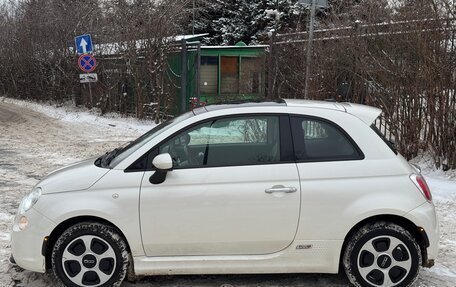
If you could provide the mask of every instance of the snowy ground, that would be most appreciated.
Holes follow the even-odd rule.
[[[21,270],[7,263],[10,252],[10,238],[9,229],[20,200],[24,194],[31,190],[38,180],[56,168],[82,159],[101,154],[135,138],[151,128],[153,124],[149,122],[139,122],[133,119],[125,119],[113,116],[109,117],[98,117],[90,112],[71,109],[58,108],[0,98],[0,286],[54,286],[53,280],[49,276]],[[416,286],[456,286],[456,171],[444,173],[427,167],[425,159],[416,159],[424,168],[430,186],[431,186],[441,222],[441,244],[436,266],[430,270],[424,269],[420,276]],[[347,280],[341,275],[292,274],[287,275],[197,276],[163,276],[146,278],[134,285],[125,282],[124,286],[159,286],[170,287],[197,286],[242,287],[303,286],[348,286]]]

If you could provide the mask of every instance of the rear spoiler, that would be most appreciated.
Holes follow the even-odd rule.
[[[344,107],[347,113],[351,114],[357,117],[370,126],[370,125],[374,123],[377,118],[382,114],[382,110],[374,107],[364,105],[349,103],[337,103]]]

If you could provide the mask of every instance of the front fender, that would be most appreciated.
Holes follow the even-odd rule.
[[[110,222],[116,226],[125,236],[128,242],[133,256],[141,256],[145,254],[141,243],[141,237],[139,221],[139,184],[142,177],[142,173],[126,173],[122,175],[122,180],[113,184],[113,181],[120,177],[115,175],[119,171],[112,171],[90,189],[86,190],[45,194],[39,199],[34,208],[52,221],[57,225],[73,218],[82,217],[97,217]]]

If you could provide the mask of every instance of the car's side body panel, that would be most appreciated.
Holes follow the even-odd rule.
[[[326,240],[322,241],[314,240],[296,240],[286,249],[272,254],[260,255],[209,256],[179,256],[157,257],[134,257],[135,274],[140,275],[172,275],[195,274],[250,274],[273,273],[337,273],[339,269],[339,255],[343,242],[339,240]]]
[[[139,220],[139,184],[144,173],[124,173],[123,171],[111,170],[94,185],[90,189],[72,192],[53,193],[42,195],[47,199],[38,201],[34,208],[48,217],[52,221],[59,224],[69,219],[82,216],[97,217],[105,220],[115,225],[125,236],[129,244],[133,256],[139,256],[144,255],[144,251],[141,242]]]
[[[298,164],[301,177],[302,201],[300,225],[296,239],[323,240],[343,240],[351,228],[366,218],[377,215],[395,215],[402,216],[426,201],[418,192],[413,190],[414,187],[406,175],[386,175],[377,177],[372,175],[364,166],[357,166],[357,162],[353,161],[349,163],[335,162],[323,164],[317,163],[304,163]],[[383,163],[388,165],[388,160]]]
[[[142,183],[140,204],[142,237],[146,255],[152,256],[222,255],[270,254],[284,249],[293,242],[297,230],[300,210],[300,196],[299,179],[295,163],[228,167],[200,168],[180,169],[168,173],[165,183],[154,185],[149,182],[149,177],[155,172],[146,172]],[[276,185],[293,188],[297,191],[290,193],[266,193],[265,191]]]
[[[364,158],[359,160],[327,161],[303,161],[297,162],[301,182],[302,198],[300,223],[296,239],[305,241],[310,240],[344,240],[351,228],[365,219],[373,216],[384,215],[390,215],[403,216],[408,212],[426,201],[409,178],[413,170],[401,156],[394,153],[375,133],[366,122],[349,114],[331,111],[300,108],[290,113],[326,119],[336,124],[350,136],[363,153]]]

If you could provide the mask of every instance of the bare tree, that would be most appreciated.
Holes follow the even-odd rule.
[[[97,107],[103,112],[116,111],[132,113],[141,118],[145,115],[145,108],[154,102],[153,119],[161,120],[173,99],[166,87],[167,83],[164,76],[167,65],[167,55],[171,48],[175,37],[187,21],[189,10],[183,9],[189,1],[182,1],[122,0],[109,1],[103,0],[81,0],[71,1],[49,0],[18,0],[2,5],[0,15],[0,38],[5,40],[6,45],[2,45],[0,58],[6,66],[0,74],[2,93],[12,96],[60,103],[71,99],[90,108]],[[77,56],[74,49],[73,37],[89,32],[97,44],[95,54],[99,61],[99,83],[92,85],[90,94],[88,88],[78,82]]]
[[[449,9],[452,0],[434,0],[404,1],[393,7],[386,1],[377,1],[365,0],[348,8],[343,5],[333,7],[334,11],[340,11],[338,15],[330,15],[320,23],[321,29],[317,31],[314,47],[315,64],[312,70],[310,91],[312,99],[325,99],[330,98],[374,105],[382,108],[396,138],[398,148],[406,157],[411,158],[423,151],[430,151],[435,161],[437,167],[456,168],[456,75],[454,71],[456,64],[456,23],[452,15],[454,9]],[[278,36],[274,41],[269,61],[274,63],[271,73],[274,85],[270,85],[270,92],[277,97],[302,97],[304,88],[305,54],[307,32]]]

